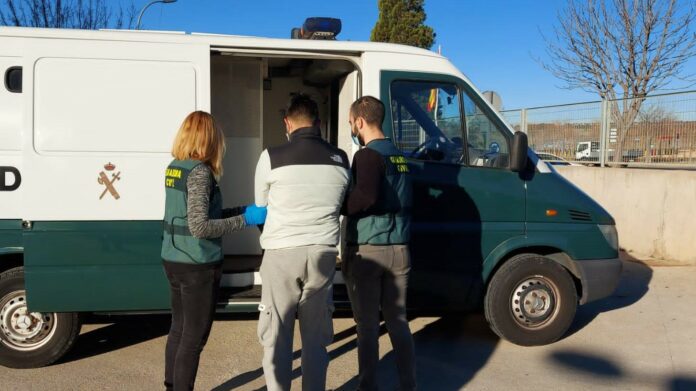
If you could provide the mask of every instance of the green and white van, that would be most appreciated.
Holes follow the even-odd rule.
[[[283,109],[291,92],[306,91],[319,102],[324,138],[350,153],[355,152],[348,124],[349,105],[362,94],[380,97],[388,107],[384,130],[408,158],[416,186],[409,307],[434,311],[470,310],[482,307],[494,332],[518,345],[548,344],[563,336],[573,320],[577,305],[605,297],[614,291],[621,271],[615,222],[603,208],[528,150],[524,133],[515,134],[467,78],[444,57],[430,51],[394,44],[131,31],[84,31],[0,27],[0,201],[0,364],[11,367],[37,367],[55,362],[76,342],[83,313],[132,313],[168,311],[168,288],[160,257],[164,203],[164,174],[173,138],[183,118],[194,109],[213,112],[226,137],[225,175],[220,183],[226,207],[252,203],[255,162],[263,149],[284,142]],[[260,294],[258,229],[250,229],[224,237],[225,262],[220,311],[256,311]],[[347,305],[340,273],[336,277],[336,304]]]

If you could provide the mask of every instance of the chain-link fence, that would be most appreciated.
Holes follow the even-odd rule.
[[[539,152],[554,155],[567,161],[604,165],[696,167],[696,91],[691,91],[627,99],[611,100],[503,111],[502,115],[514,129],[528,133],[530,147]]]

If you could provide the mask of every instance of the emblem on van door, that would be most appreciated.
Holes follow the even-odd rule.
[[[108,192],[112,195],[114,199],[119,200],[120,196],[116,189],[114,185],[115,182],[121,179],[120,176],[120,171],[114,174],[113,171],[115,170],[116,166],[110,162],[104,166],[104,171],[99,172],[98,182],[100,185],[104,185],[105,187],[99,198],[101,200],[106,194]],[[111,173],[111,180],[109,177],[106,172]]]
[[[0,191],[13,191],[18,189],[21,183],[21,175],[18,169],[14,167],[6,166],[0,166]],[[13,182],[8,184],[9,179],[12,178]]]

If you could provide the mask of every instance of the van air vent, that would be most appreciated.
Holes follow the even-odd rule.
[[[570,217],[572,220],[581,221],[591,221],[592,219],[590,213],[582,211],[574,210],[568,210]]]

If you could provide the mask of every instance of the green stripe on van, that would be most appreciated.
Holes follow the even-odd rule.
[[[160,255],[162,236],[162,220],[150,221],[111,221],[57,222],[35,221],[31,229],[24,231],[25,263],[27,298],[31,311],[112,311],[156,310],[169,308],[168,284],[161,265]]]
[[[0,219],[0,255],[6,254],[21,253],[23,245],[22,236],[22,220],[16,219]]]

